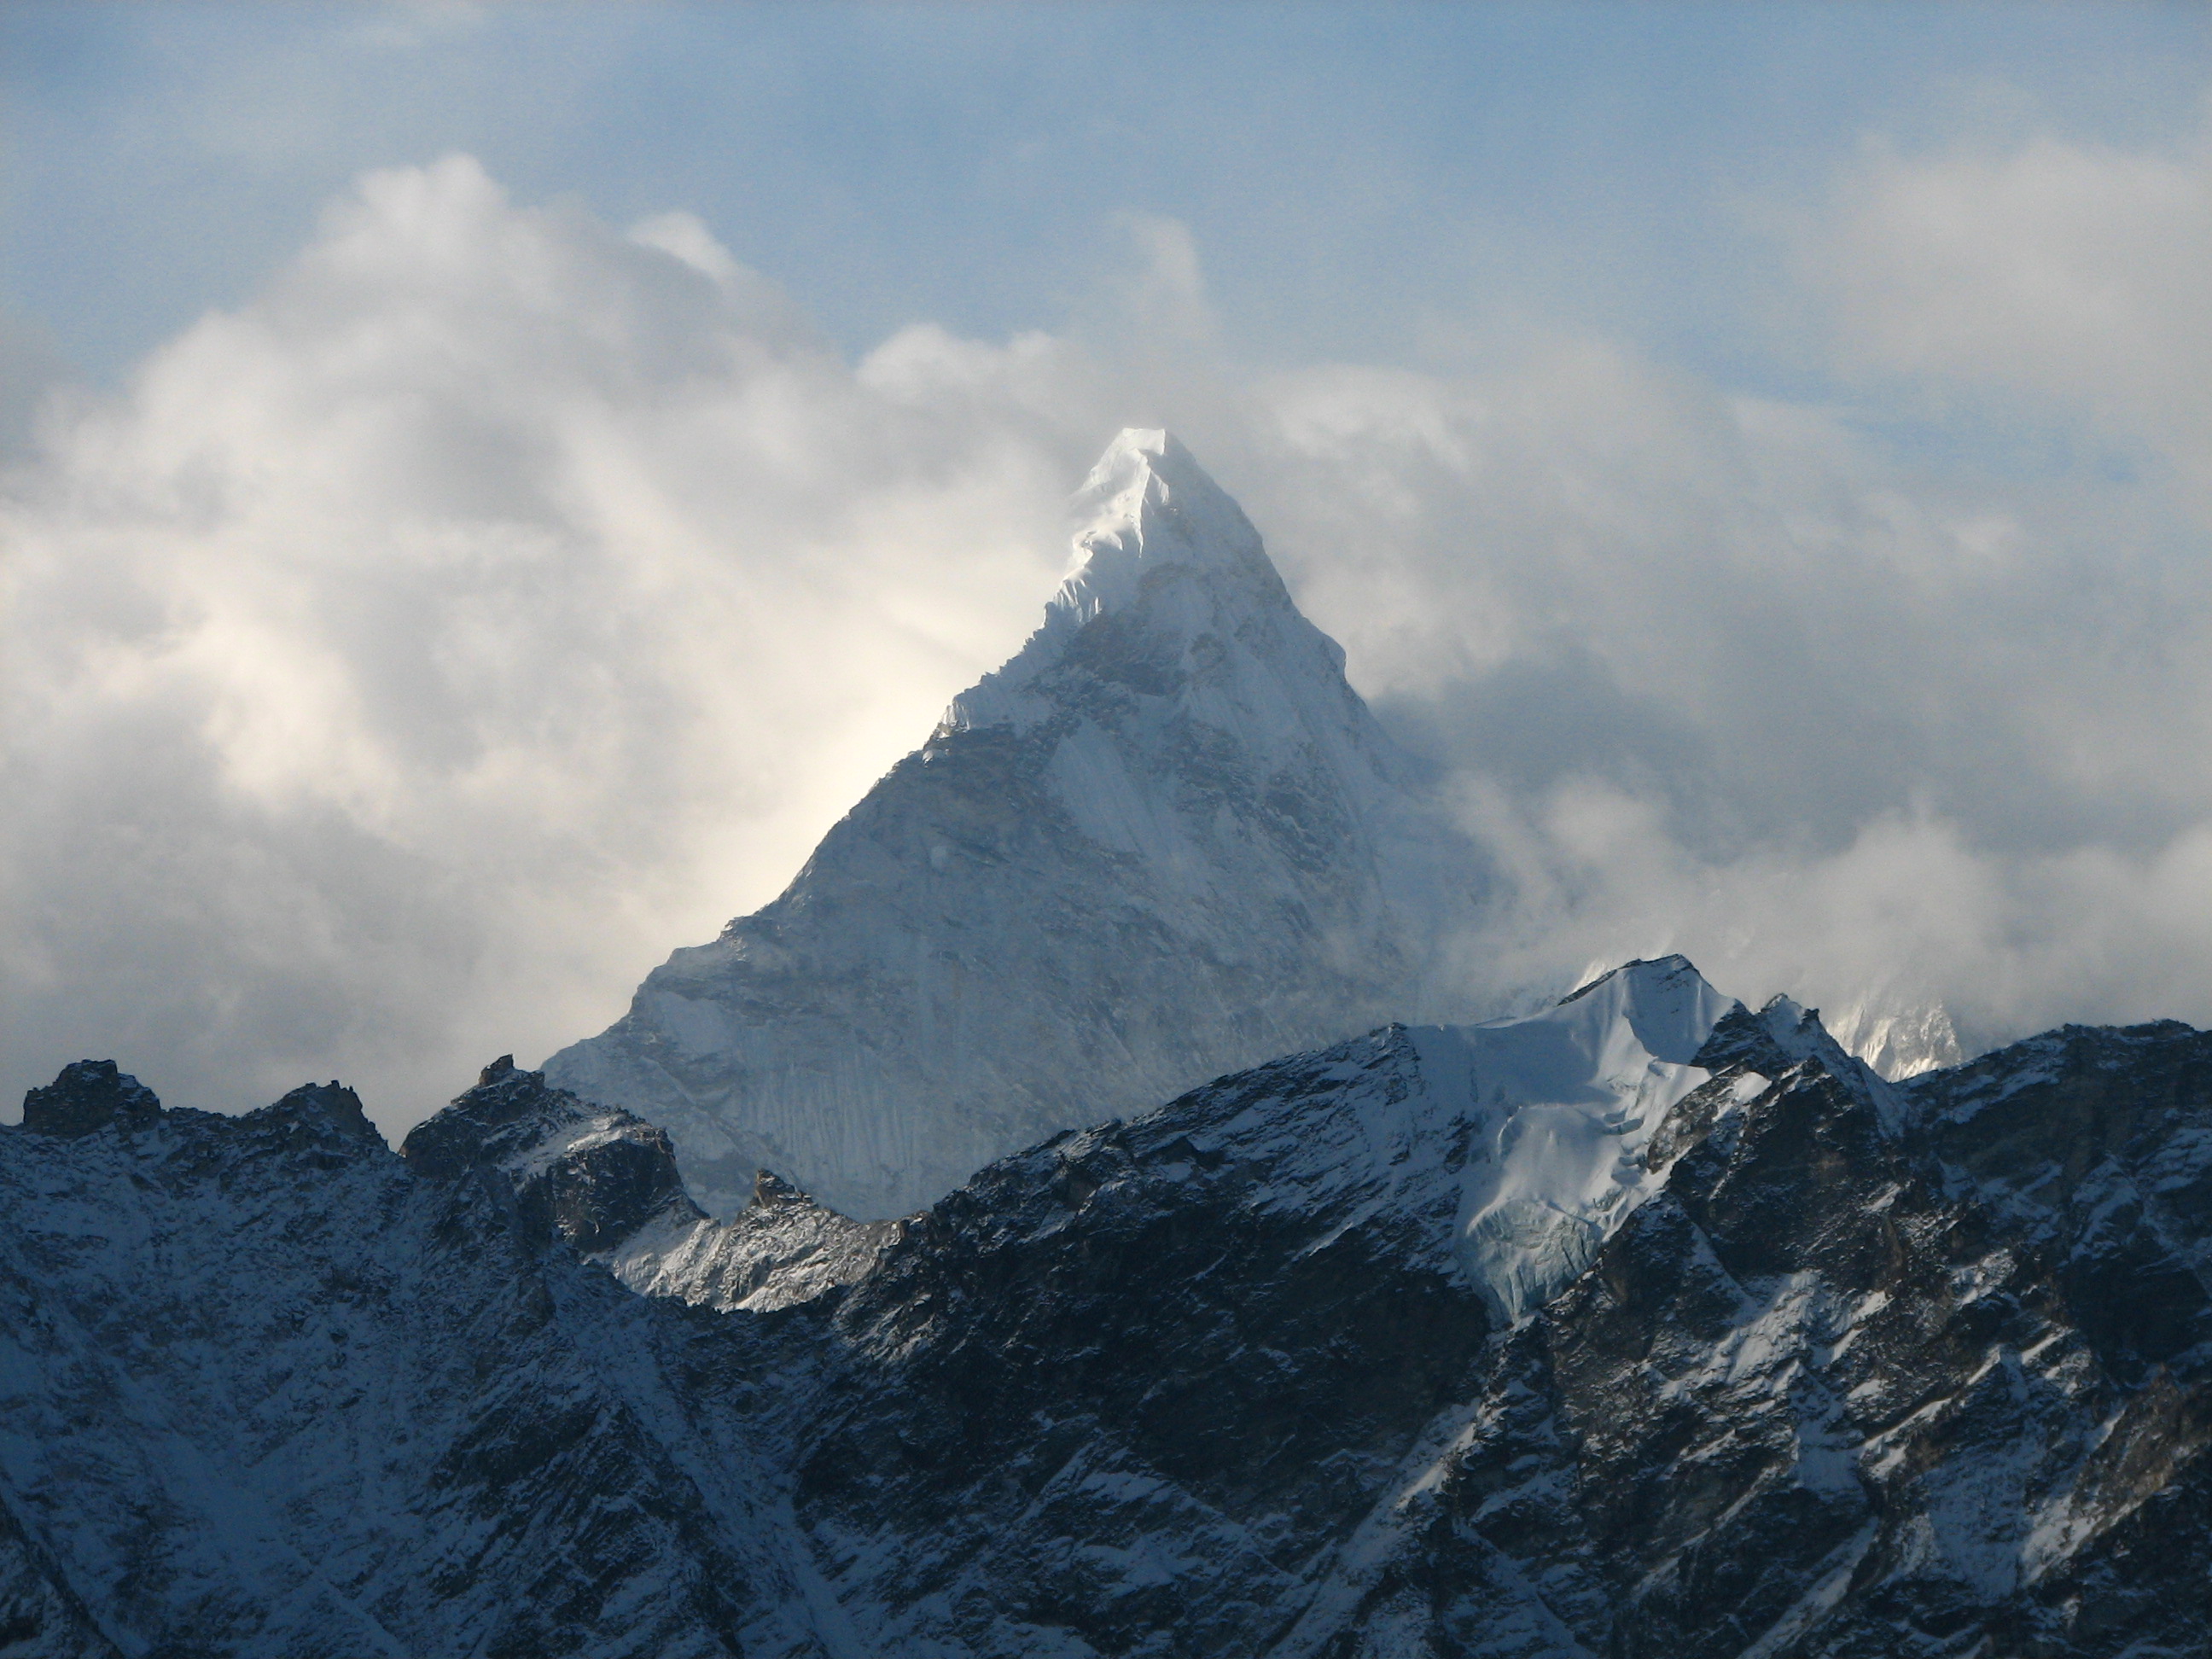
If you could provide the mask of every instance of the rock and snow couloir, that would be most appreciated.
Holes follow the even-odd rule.
[[[1058,1130],[1137,1109],[1222,1073],[1395,1020],[1461,1016],[1439,962],[1471,924],[1484,884],[1481,858],[1428,796],[1419,766],[1391,742],[1344,677],[1342,651],[1299,613],[1246,516],[1170,434],[1132,429],[1115,439],[1079,493],[1075,566],[1020,653],[954,701],[927,744],[896,766],[827,836],[781,897],[653,972],[619,1023],[546,1062],[552,1082],[667,1127],[694,1194],[716,1214],[734,1211],[764,1165],[863,1218],[903,1214],[946,1191],[981,1164]]]

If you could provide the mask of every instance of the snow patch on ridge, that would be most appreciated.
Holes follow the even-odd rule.
[[[1468,1279],[1506,1323],[1522,1321],[1576,1278],[1616,1227],[1663,1184],[1669,1166],[1648,1158],[1653,1135],[1673,1108],[1713,1075],[1693,1062],[1720,1020],[1740,1006],[1711,988],[1683,957],[1631,963],[1537,1015],[1462,1026],[1395,1027],[1212,1086],[1130,1126],[1161,1166],[1180,1157],[1235,1165],[1249,1204],[1329,1218],[1329,1231],[1309,1248],[1324,1249],[1352,1227],[1401,1224],[1410,1245],[1431,1255],[1437,1270]],[[1074,1136],[1058,1149],[1066,1161],[1087,1156],[1087,1137]],[[1731,1112],[1747,1097],[1735,1091],[1717,1109]]]
[[[671,1212],[657,1218],[599,1259],[627,1286],[642,1295],[673,1297],[722,1310],[769,1311],[795,1305],[858,1281],[904,1233],[904,1221],[857,1222],[814,1202],[811,1198],[764,1170],[757,1180],[753,1203],[726,1223]]]
[[[1650,1168],[1644,1155],[1652,1134],[1671,1109],[1711,1075],[1691,1062],[1734,1002],[1709,985],[1684,958],[1631,963],[1535,1016],[1438,1032],[1425,1060],[1440,1074],[1461,1066],[1491,1115],[1487,1158],[1468,1164],[1456,1237],[1462,1264],[1501,1313],[1512,1323],[1527,1316],[1586,1267],[1607,1237],[1664,1182],[1665,1170]]]

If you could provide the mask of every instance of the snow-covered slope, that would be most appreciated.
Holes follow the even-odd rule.
[[[1680,957],[1627,964],[1537,1016],[1468,1026],[1390,1026],[1319,1053],[1278,1061],[1204,1093],[1121,1130],[1089,1130],[1060,1146],[1059,1156],[1079,1160],[1091,1138],[1114,1132],[1142,1144],[1166,1122],[1195,1167],[1228,1160],[1247,1175],[1246,1205],[1304,1216],[1341,1215],[1346,1223],[1402,1222],[1420,1243],[1408,1255],[1425,1267],[1468,1282],[1507,1323],[1523,1318],[1585,1267],[1607,1237],[1665,1180],[1666,1166],[1647,1159],[1652,1137],[1669,1111],[1710,1075],[1692,1062],[1723,1014],[1735,1007]],[[1296,1070],[1296,1091],[1284,1088],[1284,1071]]]
[[[1709,1076],[1693,1062],[1720,1018],[1736,1005],[1714,990],[1684,958],[1675,957],[1619,969],[1534,1018],[1419,1035],[1429,1078],[1465,1088],[1470,1098],[1486,1106],[1480,1158],[1463,1174],[1458,1246],[1474,1279],[1508,1321],[1516,1321],[1542,1304],[1589,1264],[1606,1237],[1665,1180],[1667,1165],[1650,1158],[1652,1137],[1674,1106]]]
[[[1212,1082],[1143,1115],[1065,1134],[996,1163],[903,1222],[852,1223],[772,1179],[725,1225],[684,1197],[665,1133],[503,1062],[392,1154],[343,1088],[314,1085],[242,1120],[167,1111],[111,1064],[70,1066],[0,1142],[0,1650],[41,1656],[417,1654],[1105,1659],[1105,1656],[1571,1659],[1644,1653],[1821,1659],[1978,1654],[2087,1659],[2203,1653],[2212,1550],[2212,1036],[2175,1025],[2062,1031],[1896,1086],[1845,1054],[1806,1010],[1729,1005],[1679,960],[1632,964],[1534,1018],[1475,1027],[1389,1028]],[[1515,1203],[1534,1218],[1524,1245],[1485,1225]]]
[[[761,1520],[778,1502],[770,1473],[740,1445],[715,1443],[686,1407],[653,1351],[654,1309],[547,1238],[482,1171],[500,1149],[412,1169],[382,1142],[349,1089],[313,1085],[243,1118],[166,1111],[110,1065],[70,1067],[0,1147],[0,1651],[56,1655],[392,1656],[573,1653],[660,1659],[753,1651],[817,1652],[785,1534]]]
[[[953,702],[936,732],[835,827],[781,898],[653,971],[614,1028],[551,1057],[548,1078],[587,1098],[629,1108],[671,1132],[695,1196],[718,1214],[743,1203],[757,1167],[772,1168],[858,1217],[898,1215],[932,1200],[983,1163],[1057,1130],[1138,1109],[1221,1073],[1396,1019],[1462,1016],[1437,953],[1468,929],[1482,884],[1480,862],[1344,678],[1342,652],[1297,612],[1249,521],[1172,436],[1133,430],[1117,438],[1084,486],[1074,568],[1021,652]]]
[[[1195,1127],[1188,1109],[1165,1110],[1200,1163],[1231,1159],[1256,1179],[1250,1201],[1302,1212],[1400,1216],[1428,1239],[1418,1259],[1474,1286],[1507,1323],[1522,1319],[1584,1268],[1605,1237],[1665,1180],[1666,1165],[1647,1156],[1658,1123],[1710,1074],[1692,1062],[1732,1003],[1678,957],[1625,965],[1536,1015],[1466,1026],[1389,1027],[1328,1049],[1258,1068],[1214,1103],[1252,1100]],[[512,1188],[520,1212],[642,1292],[726,1310],[785,1308],[859,1280],[905,1235],[903,1221],[855,1222],[766,1170],[757,1171],[749,1204],[726,1222],[709,1218],[680,1190],[667,1135],[628,1111],[593,1105],[501,1058],[466,1095],[409,1136],[405,1155],[416,1169],[446,1174],[467,1164],[496,1174]],[[1301,1109],[1286,1115],[1273,1079],[1283,1065],[1299,1068]],[[1114,1127],[1054,1139],[1066,1158]]]
[[[1646,1654],[1851,1659],[1866,1655],[2201,1655],[2212,1571],[2212,1285],[2181,1240],[2204,1237],[2212,1180],[2212,1036],[2175,1029],[2075,1034],[1900,1091],[1845,1054],[1804,1009],[1729,1007],[1681,1072],[1648,1070],[1716,1009],[1685,972],[1690,1020],[1652,1019],[1653,964],[1601,987],[1628,1015],[1492,1029],[1576,1062],[1541,1067],[1516,1111],[1461,1081],[1515,1069],[1481,1034],[1389,1030],[1214,1084],[1138,1121],[1087,1132],[994,1166],[932,1210],[836,1313],[848,1351],[865,1357],[802,1462],[799,1514],[837,1564],[830,1580],[876,1650],[1001,1656],[1153,1652],[1517,1659]],[[1589,1264],[1510,1327],[1463,1246],[1469,1199],[1494,1189],[1498,1130],[1553,1116],[1552,1098],[1632,1068],[1638,1057],[1672,1103],[1642,1139],[1643,1200],[1607,1218]],[[1523,1188],[1592,1214],[1579,1155]],[[2163,1199],[2142,1213],[2112,1200],[2155,1179]],[[2134,1279],[2156,1289],[2141,1318],[2122,1288]]]

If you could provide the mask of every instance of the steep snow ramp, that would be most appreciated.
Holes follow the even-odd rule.
[[[1663,1188],[1684,1139],[1658,1134],[1672,1113],[1703,1085],[1714,1085],[1697,1115],[1702,1135],[1769,1081],[1748,1063],[1763,1058],[1776,1073],[1797,1063],[1783,1042],[1797,1032],[1794,1004],[1752,1017],[1678,956],[1627,963],[1534,1016],[1459,1026],[1396,1024],[1217,1080],[1138,1118],[1064,1134],[985,1170],[913,1224],[1022,1204],[1009,1194],[1050,1194],[1016,1225],[1054,1231],[1102,1188],[1133,1179],[1204,1189],[1217,1201],[1310,1234],[1316,1252],[1356,1230],[1391,1238],[1404,1265],[1472,1285],[1504,1322],[1516,1324],[1571,1281],[1634,1209]],[[1715,1029],[1731,1016],[1748,1036],[1719,1059]],[[1814,1027],[1824,1060],[1863,1073]]]
[[[1506,1318],[1517,1322],[1579,1273],[1614,1226],[1662,1183],[1666,1168],[1648,1157],[1652,1134],[1672,1108],[1710,1075],[1693,1063],[1720,1018],[1737,1005],[1712,988],[1680,956],[1626,965],[1537,1016],[1437,1033],[1427,1071],[1441,1081],[1464,1063],[1469,1095],[1483,1105],[1484,1157],[1464,1174],[1457,1246],[1468,1270]]]
[[[1711,988],[1683,957],[1629,963],[1536,1016],[1465,1026],[1391,1027],[1319,1053],[1285,1060],[1193,1094],[1119,1132],[1091,1131],[1062,1144],[1060,1157],[1080,1159],[1095,1136],[1121,1132],[1141,1159],[1157,1142],[1207,1170],[1237,1170],[1249,1204],[1364,1225],[1380,1221],[1402,1227],[1410,1252],[1470,1279],[1504,1320],[1517,1322],[1576,1277],[1614,1227],[1665,1182],[1666,1164],[1647,1155],[1665,1115],[1711,1075],[1693,1062],[1719,1020],[1737,1005]]]
[[[769,1167],[853,1217],[891,1217],[923,1206],[987,1163],[1059,1130],[1141,1109],[1210,1078],[1397,1019],[1455,1017],[1442,949],[1467,933],[1483,884],[1477,858],[1344,678],[1342,651],[1299,614],[1243,512],[1166,433],[1130,430],[1113,442],[1078,496],[1073,567],[1023,650],[953,702],[930,741],[893,769],[828,836],[784,895],[708,945],[678,951],[643,984],[623,1021],[547,1061],[548,1079],[586,1098],[628,1108],[669,1130],[691,1191],[714,1214],[731,1213]]]

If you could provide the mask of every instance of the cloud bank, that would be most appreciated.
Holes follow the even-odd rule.
[[[926,731],[947,697],[1018,646],[1060,571],[1062,497],[1118,426],[1174,425],[1260,523],[1295,590],[1389,722],[1446,764],[1454,799],[1511,876],[1501,925],[1468,952],[1472,1001],[1565,984],[1593,963],[1680,948],[1736,994],[1950,1009],[1972,1042],[2073,1018],[2212,1018],[2212,562],[2206,559],[2212,443],[2200,398],[2212,342],[2200,273],[2212,216],[2208,154],[2104,152],[2039,137],[2000,152],[1863,153],[1798,225],[1792,290],[1835,377],[1820,397],[1748,396],[1583,332],[1527,331],[1422,368],[1334,363],[1261,372],[1224,358],[1208,313],[1200,239],[1157,217],[1103,227],[1098,283],[1069,332],[984,343],[917,325],[851,362],[688,216],[616,229],[572,207],[519,204],[469,158],[366,175],[249,304],[206,317],[149,358],[121,394],[57,398],[4,488],[5,1086],[9,1097],[80,1054],[116,1055],[177,1104],[248,1108],[311,1074],[359,1082],[387,1129],[418,1119],[502,1049],[532,1060],[612,1018],[646,968],[776,891],[824,827]]]

